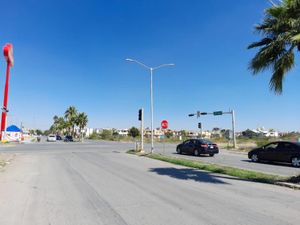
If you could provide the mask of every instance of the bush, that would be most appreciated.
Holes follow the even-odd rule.
[[[271,141],[271,140],[267,138],[262,138],[260,139],[256,139],[255,142],[258,148],[259,147],[263,146],[267,144]]]
[[[129,129],[128,134],[130,136],[134,138],[140,135],[140,134],[139,130],[135,127],[133,127]]]

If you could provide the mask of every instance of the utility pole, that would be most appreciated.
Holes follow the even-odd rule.
[[[144,150],[144,110],[145,109],[141,108],[141,121],[140,126],[141,142],[141,151],[143,154]]]
[[[154,120],[153,97],[153,75],[154,71],[160,68],[170,66],[175,66],[175,64],[171,63],[167,64],[163,64],[156,67],[150,67],[146,65],[145,64],[133,59],[127,58],[128,59],[124,59],[129,62],[133,62],[136,63],[150,71],[150,102],[151,120],[151,153],[153,153],[154,149]]]

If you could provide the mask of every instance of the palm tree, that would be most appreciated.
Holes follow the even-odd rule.
[[[84,113],[79,113],[76,120],[76,124],[79,128],[81,135],[81,142],[83,139],[83,130],[86,126],[88,122],[88,118],[86,114],[83,112]]]
[[[50,129],[52,133],[58,134],[57,133],[61,134],[66,127],[66,122],[63,117],[59,117],[55,115],[53,118],[54,121],[53,124]]]
[[[267,69],[272,69],[272,76],[270,82],[270,89],[277,94],[282,94],[284,75],[294,67],[295,58],[294,53],[296,50],[300,51],[300,0],[281,0],[278,4],[274,4],[266,10],[263,22],[254,28],[264,37],[260,41],[252,43],[248,47],[248,49],[255,48],[259,48],[258,52],[250,62],[249,68],[253,73],[255,75]]]
[[[69,133],[71,133],[74,137],[75,131],[76,119],[78,112],[77,114],[77,110],[74,106],[70,106],[65,112],[64,116],[66,120],[66,127]]]
[[[56,133],[58,129],[58,126],[57,121],[59,117],[56,115],[53,117],[54,122],[53,123],[53,124],[50,129],[52,133]]]
[[[66,128],[66,122],[64,118],[62,117],[58,117],[57,120],[57,125],[58,131],[61,135],[63,133]]]

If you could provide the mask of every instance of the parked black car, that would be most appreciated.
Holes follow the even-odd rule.
[[[299,142],[277,141],[279,142],[273,142],[259,148],[254,149],[249,152],[248,154],[248,158],[252,160],[253,162],[264,161],[268,161],[283,162],[290,163],[295,167],[300,167],[300,142]]]
[[[56,140],[62,140],[62,137],[60,135],[56,135]]]
[[[187,140],[177,146],[176,150],[178,154],[192,154],[196,156],[198,156],[202,154],[207,154],[210,156],[215,156],[213,155],[219,153],[219,149],[217,145],[217,144],[211,142],[211,141],[203,139],[190,139],[188,140]]]
[[[64,142],[73,142],[73,137],[69,135],[67,135],[66,137],[65,135]]]

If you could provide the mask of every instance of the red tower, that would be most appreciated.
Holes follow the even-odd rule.
[[[14,61],[13,56],[13,48],[12,44],[6,44],[3,49],[4,56],[7,62],[6,74],[6,78],[4,92],[4,98],[2,111],[1,128],[1,138],[2,140],[2,135],[6,128],[6,115],[8,111],[7,107],[8,99],[8,95],[9,79],[10,69],[13,65]]]

